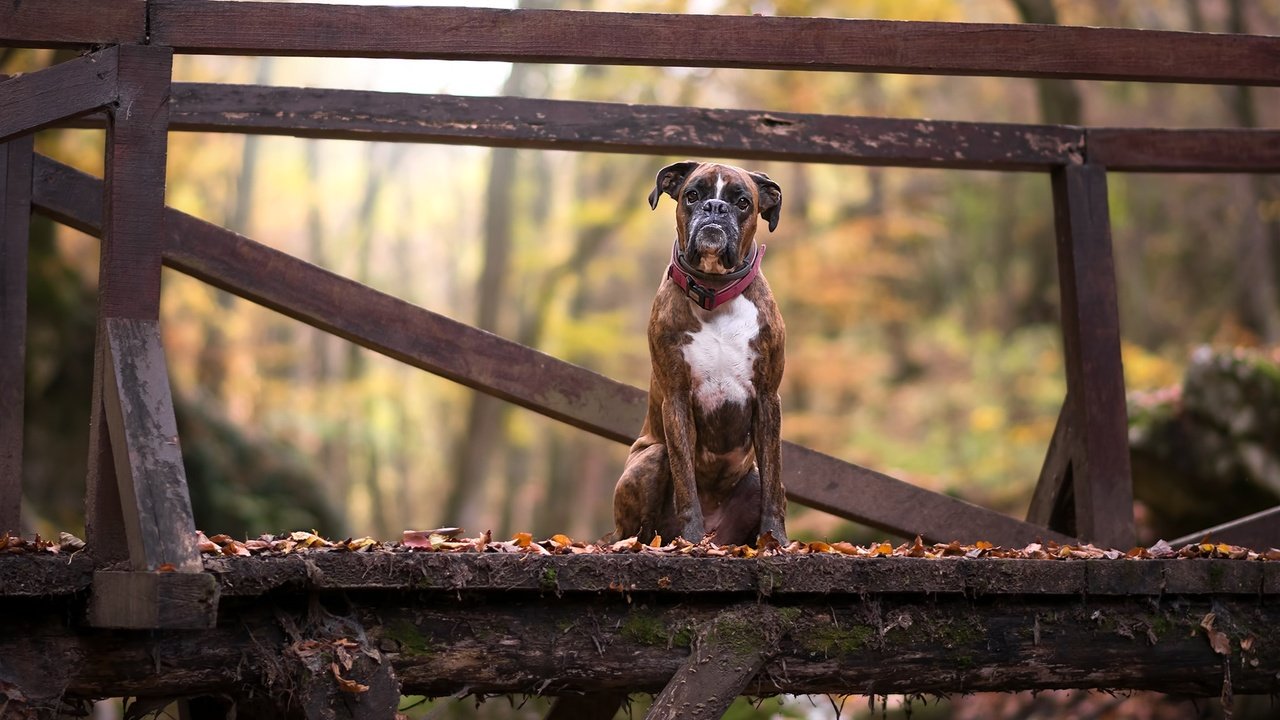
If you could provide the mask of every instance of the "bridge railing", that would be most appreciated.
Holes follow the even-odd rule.
[[[0,419],[0,530],[18,530],[21,466],[27,220],[33,210],[102,238],[87,511],[89,542],[100,562],[128,560],[133,571],[104,577],[126,592],[197,594],[209,583],[202,578],[158,329],[162,264],[383,354],[615,441],[631,442],[643,419],[645,392],[395,298],[164,205],[166,141],[170,131],[203,131],[666,155],[683,154],[797,162],[1045,172],[1051,176],[1068,391],[1025,522],[796,445],[784,448],[784,479],[790,499],[900,535],[1019,544],[1042,538],[1128,548],[1134,538],[1124,385],[1106,185],[1107,171],[1263,173],[1280,171],[1280,130],[1106,128],[879,118],[509,98],[484,98],[171,82],[173,53],[383,57],[1092,79],[1280,86],[1280,37],[1077,27],[762,17],[251,3],[118,0],[104,8],[46,0],[1,0],[0,46],[86,48],[76,60],[0,82],[0,279]],[[53,126],[106,127],[106,176],[100,180],[32,152],[31,132]],[[99,623],[145,626],[209,622],[209,616],[169,618],[116,601],[95,601]],[[1223,540],[1271,538],[1279,508],[1221,530]]]

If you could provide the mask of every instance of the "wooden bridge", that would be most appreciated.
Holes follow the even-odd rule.
[[[1278,564],[1235,559],[1060,560],[616,555],[333,553],[218,559],[201,556],[192,519],[158,325],[161,266],[172,268],[370,349],[609,439],[630,443],[642,419],[645,392],[423,309],[165,206],[167,138],[170,131],[224,132],[844,164],[1044,172],[1051,176],[1068,389],[1025,522],[796,445],[784,447],[784,479],[790,499],[907,538],[992,542],[1018,548],[1034,540],[1127,549],[1133,542],[1132,500],[1116,290],[1107,205],[1107,172],[1280,172],[1280,131],[1126,129],[877,118],[563,101],[172,83],[174,53],[416,58],[1280,85],[1280,38],[1121,29],[787,18],[146,0],[0,0],[0,46],[84,49],[80,58],[0,82],[0,530],[19,530],[28,221],[34,211],[103,239],[86,510],[88,551],[72,556],[24,553],[0,558],[0,707],[51,717],[66,703],[99,696],[186,697],[191,717],[222,717],[233,702],[245,714],[390,717],[400,693],[540,693],[561,696],[553,717],[610,717],[628,691],[662,691],[652,717],[716,717],[741,692],[913,693],[1072,687],[1143,688],[1206,695],[1280,690],[1280,573]],[[105,177],[100,179],[33,153],[32,132],[51,127],[106,127]],[[1258,547],[1280,545],[1280,507],[1212,530],[1216,540]]]

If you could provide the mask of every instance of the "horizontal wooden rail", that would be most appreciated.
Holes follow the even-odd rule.
[[[1236,129],[1089,128],[1085,133],[1088,161],[1115,170],[1142,172],[1228,172],[1271,173],[1280,172],[1280,130]]]
[[[623,444],[633,442],[646,409],[644,391],[436,314],[170,208],[165,211],[165,265],[383,354]],[[903,536],[921,535],[930,541],[981,540],[1016,546],[1037,539],[1070,540],[1066,536],[948,496],[931,492],[877,472],[784,442],[784,479],[790,499]],[[101,181],[41,156],[36,162],[33,204],[39,211],[90,234],[100,232]]]
[[[108,48],[33,72],[0,80],[0,142],[21,134],[32,132],[60,121],[89,113],[115,101],[119,94],[117,84],[119,51],[115,48]]]
[[[1236,129],[1083,128],[1074,126],[964,122],[901,118],[881,118],[500,97],[482,97],[204,83],[174,83],[170,129],[176,131],[264,134],[315,138],[430,143],[662,155],[698,155],[753,160],[910,167],[1001,170],[1041,170],[1086,159],[1111,171],[1280,173],[1280,130]],[[94,115],[67,121],[64,126],[103,127],[106,116]]]
[[[1206,538],[1215,543],[1224,542],[1259,549],[1280,548],[1280,506],[1255,513],[1212,527],[1189,534],[1175,541],[1180,544],[1200,542]]]
[[[459,8],[379,7],[293,3],[190,2],[186,0],[151,0],[151,41],[187,53],[426,58],[528,62],[678,66],[1062,78],[1260,85],[1280,85],[1280,37],[1040,25],[915,22],[797,17],[659,14]]]
[[[480,97],[212,84],[175,84],[170,129],[180,130],[279,134],[327,138],[422,142],[669,155],[699,154],[757,160],[978,169],[1031,170],[1080,160],[1084,131],[1073,127],[877,118],[500,97]]]
[[[78,0],[0,0],[0,46],[56,48],[146,42],[147,0],[111,0],[107,2],[82,2]]]

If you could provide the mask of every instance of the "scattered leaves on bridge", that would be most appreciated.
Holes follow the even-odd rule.
[[[522,553],[544,555],[594,555],[639,553],[703,557],[751,558],[761,555],[791,555],[832,554],[858,558],[901,557],[931,559],[954,558],[993,558],[1047,560],[1111,559],[1119,560],[1207,558],[1280,561],[1280,549],[1257,552],[1243,547],[1205,541],[1175,549],[1162,540],[1148,548],[1136,547],[1128,551],[1104,549],[1089,545],[1064,545],[1053,542],[1033,543],[1021,548],[1005,548],[983,541],[968,545],[957,542],[926,544],[919,538],[896,546],[886,541],[859,546],[848,542],[794,542],[782,547],[768,534],[756,545],[718,545],[708,539],[695,544],[679,537],[667,543],[660,537],[647,544],[633,537],[614,542],[579,542],[560,533],[536,542],[529,533],[518,533],[509,540],[494,540],[490,532],[474,538],[465,538],[460,528],[440,528],[432,530],[404,531],[401,542],[382,542],[367,537],[333,541],[304,530],[241,541],[225,535],[199,536],[199,548],[204,554],[240,556],[313,552],[373,552]]]

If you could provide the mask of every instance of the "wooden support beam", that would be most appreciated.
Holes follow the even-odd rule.
[[[50,126],[60,121],[91,113],[117,100],[117,48],[107,48],[40,70],[0,81],[0,106],[5,109],[0,115],[0,142]]]
[[[169,572],[100,571],[94,573],[88,612],[89,624],[94,627],[124,629],[208,629],[216,626],[219,593],[218,583],[212,575],[201,573]]]
[[[1033,494],[1027,514],[1027,521],[1036,525],[1047,528],[1072,529],[1076,527],[1074,496],[1072,486],[1072,449],[1074,445],[1073,427],[1075,423],[1073,400],[1069,393],[1059,414]]]
[[[147,0],[113,0],[101,3],[91,3],[62,0],[0,0],[0,46],[21,47],[63,48],[126,43],[141,43],[146,41]]]
[[[1280,172],[1280,130],[1237,129],[1088,128],[1086,132],[1087,162],[1105,166],[1108,171],[1161,172],[1218,172],[1273,173]]]
[[[27,309],[27,266],[33,166],[33,138],[28,136],[0,144],[0,533],[19,534],[22,490]]]
[[[151,0],[151,41],[185,53],[389,57],[532,62],[841,71],[1267,85],[1280,85],[1280,37],[1018,24],[943,23],[794,17],[504,10],[469,8],[378,7],[292,3],[194,3],[183,0]]]
[[[1216,543],[1223,542],[1261,550],[1280,547],[1280,506],[1265,510],[1222,524],[1186,535],[1171,542],[1176,545],[1201,542],[1206,537]]]
[[[1068,165],[1052,171],[1063,334],[1069,405],[1062,412],[1070,418],[1069,448],[1072,491],[1074,495],[1076,528],[1055,528],[1099,545],[1127,549],[1134,543],[1133,496],[1127,433],[1127,412],[1121,356],[1116,283],[1112,252],[1105,169],[1095,165]]]
[[[525,693],[658,692],[687,660],[694,631],[728,610],[763,614],[775,610],[794,618],[774,657],[745,689],[745,693],[943,693],[1085,687],[1153,690],[1213,698],[1223,691],[1223,662],[1230,663],[1230,682],[1235,693],[1271,693],[1280,667],[1280,612],[1271,595],[1164,596],[1158,604],[1147,597],[1030,595],[1002,598],[906,593],[866,596],[846,592],[795,597],[787,601],[757,600],[753,589],[703,600],[609,593],[556,596],[500,591],[458,602],[454,593],[415,590],[410,595],[368,592],[346,596],[371,648],[378,648],[407,693],[446,696],[462,691],[486,694]],[[48,600],[0,618],[0,677],[28,677],[18,669],[48,667],[68,698],[113,696],[173,697],[198,693],[287,697],[285,650],[299,642],[283,628],[307,623],[308,607],[280,595],[224,605],[222,623],[203,631],[146,633],[84,630],[77,626],[74,599]],[[1209,612],[1232,646],[1229,657],[1215,652],[1201,624]],[[303,631],[301,641],[327,639]],[[1241,641],[1251,637],[1250,651],[1242,652]],[[75,664],[48,660],[75,656]]]
[[[639,430],[647,402],[643,391],[420,308],[171,208],[166,213],[165,265],[383,354],[615,441],[630,444]],[[789,443],[783,443],[785,482],[790,499],[909,538],[919,534],[931,540],[989,541],[1007,545],[1022,545],[1037,539],[1068,540],[1067,536],[997,513]],[[34,202],[38,210],[89,234],[100,233],[99,181],[41,156],[37,160]]]
[[[91,550],[103,563],[124,560],[134,546],[126,537],[126,525],[140,522],[135,518],[127,522],[123,515],[116,466],[106,426],[105,397],[110,382],[106,320],[110,318],[158,320],[167,143],[167,118],[171,76],[172,50],[147,46],[122,46],[118,48],[119,105],[113,106],[107,130],[105,176],[102,186],[101,235],[103,239],[100,257],[98,324],[90,418],[90,453],[86,497],[86,529]],[[129,557],[135,569],[155,569],[143,556]],[[148,445],[168,443],[171,437],[156,437],[138,441]],[[189,559],[182,555],[178,564],[189,564]]]
[[[202,567],[196,543],[196,532],[178,437],[158,321],[107,317],[105,321],[106,347],[105,409],[132,568],[142,571],[202,572]]]
[[[792,624],[778,608],[766,604],[729,609],[714,619],[695,637],[688,657],[666,684],[646,715],[646,720],[718,720],[778,651],[781,639]]]

